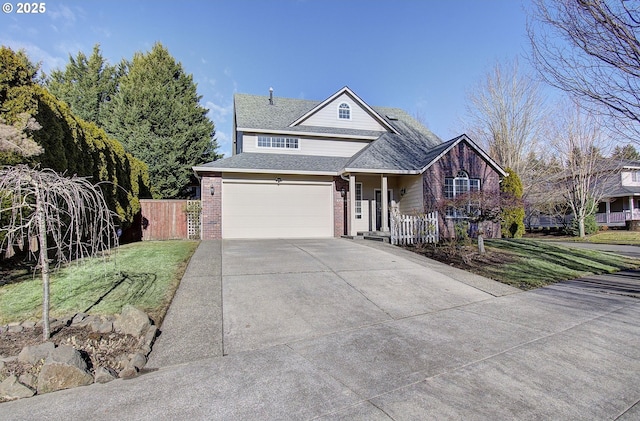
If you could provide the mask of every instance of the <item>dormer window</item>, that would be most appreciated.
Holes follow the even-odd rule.
[[[351,120],[350,108],[349,104],[345,103],[341,103],[338,108],[338,118],[341,119]]]

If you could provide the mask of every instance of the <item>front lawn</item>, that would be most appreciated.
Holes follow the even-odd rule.
[[[161,242],[142,242],[124,245],[114,250],[106,257],[89,259],[69,265],[52,274],[50,292],[51,297],[50,316],[56,318],[72,315],[79,312],[101,315],[120,313],[122,307],[126,304],[131,304],[148,313],[158,326],[164,316],[189,260],[198,245],[198,241],[163,241]],[[29,320],[37,321],[41,319],[42,303],[42,284],[39,273],[34,276],[24,276],[0,286],[0,324]]]
[[[518,240],[499,239],[485,241],[487,251],[485,255],[478,254],[475,246],[440,245],[436,246],[428,245],[416,248],[416,251],[426,256],[501,282],[526,290],[565,280],[574,279],[592,274],[609,273],[627,269],[640,267],[640,260],[604,252],[565,247],[551,242],[522,239]]]
[[[613,230],[606,231],[601,231],[595,234],[586,237],[585,241],[591,243],[610,244],[633,245],[640,245],[640,232],[635,231]]]

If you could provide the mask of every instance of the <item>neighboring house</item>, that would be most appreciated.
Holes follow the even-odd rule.
[[[267,96],[236,94],[234,100],[233,156],[194,167],[197,176],[201,178],[202,204],[202,238],[286,238],[355,236],[358,232],[389,231],[389,211],[392,200],[396,202],[402,214],[417,214],[434,210],[443,199],[478,189],[499,194],[499,182],[506,174],[494,161],[464,134],[445,143],[401,109],[370,106],[346,86],[323,101],[315,101],[273,97],[273,91]],[[440,213],[441,233],[451,235],[456,215],[444,215]],[[500,235],[499,226],[491,224],[484,229],[488,237]]]
[[[619,170],[614,172],[604,180],[604,185],[605,199],[600,202],[598,208],[596,215],[596,220],[598,224],[612,227],[620,227],[627,226],[635,229],[640,228],[640,161],[625,161],[620,163]]]

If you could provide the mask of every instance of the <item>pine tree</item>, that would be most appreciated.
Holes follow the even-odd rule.
[[[640,154],[633,145],[629,144],[623,146],[616,146],[614,149],[611,157],[618,160],[640,160]]]
[[[199,104],[201,97],[197,94],[192,75],[185,74],[181,64],[174,59],[166,48],[157,42],[149,53],[136,53],[131,62],[127,64],[126,73],[120,80],[118,92],[112,100],[106,125],[107,131],[116,138],[120,140],[128,151],[148,165],[153,194],[155,198],[176,198],[188,196],[188,187],[192,177],[192,166],[204,162],[217,158],[214,124],[206,115],[208,110]]]
[[[54,70],[46,82],[48,88],[51,93],[68,104],[74,114],[85,120],[96,123],[100,127],[104,127],[104,120],[107,114],[109,101],[116,93],[118,80],[121,75],[119,68],[107,64],[100,51],[100,47],[97,43],[93,49],[93,53],[88,59],[84,53],[79,52],[75,59],[69,56],[69,62],[64,70]]]

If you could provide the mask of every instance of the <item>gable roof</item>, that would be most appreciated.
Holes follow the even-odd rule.
[[[321,102],[309,100],[279,97],[274,97],[273,105],[269,103],[269,96],[235,93],[234,98],[234,107],[235,127],[236,131],[249,132],[272,133],[291,135],[307,135],[331,137],[337,135],[346,138],[354,138],[368,140],[375,140],[381,135],[380,131],[343,128],[313,126],[301,124],[291,125],[305,116],[313,114],[314,110],[319,109],[327,100]],[[399,134],[421,132],[424,136],[440,139],[414,119],[402,109],[385,107],[370,106],[363,104],[375,114],[378,121],[386,127],[390,127],[391,132]],[[336,94],[341,94],[344,90],[339,90]]]
[[[290,124],[290,127],[298,126],[314,114],[332,102],[341,95],[346,94],[352,98],[359,106],[365,110],[376,120],[383,126],[387,128],[390,132],[398,134],[394,127],[371,107],[346,86],[315,106]]]
[[[443,143],[437,143],[435,139],[426,138],[417,133],[415,137],[400,136],[389,134],[385,134],[353,156],[346,166],[343,172],[362,172],[377,173],[382,172],[400,174],[420,174],[425,171],[457,145],[463,141],[467,144],[478,154],[495,170],[504,177],[508,174],[480,148],[464,134]]]

